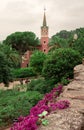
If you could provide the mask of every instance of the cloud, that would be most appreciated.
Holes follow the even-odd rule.
[[[46,12],[47,22],[49,26],[50,34],[50,36],[55,34],[57,32],[63,29],[69,30],[74,29],[78,27],[84,27],[84,0],[2,0],[4,1],[0,1],[0,5],[2,5],[0,8],[0,33],[3,35],[0,35],[0,39],[4,39],[10,33],[17,31],[30,31],[30,30],[34,32],[39,36],[40,36],[40,26],[42,25],[43,17],[43,9],[45,5],[46,7]]]

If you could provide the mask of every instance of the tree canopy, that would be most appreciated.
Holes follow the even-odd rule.
[[[8,59],[6,57],[3,52],[0,52],[0,82],[3,82],[7,87],[9,83],[9,81],[10,81],[12,77],[11,76],[11,69],[9,65]]]
[[[35,34],[36,33],[30,32],[16,32],[14,33],[13,33],[7,37],[4,41],[4,43],[12,46],[12,48],[14,48],[18,51],[19,51],[20,54],[24,54],[24,52],[28,51],[26,50],[31,50],[32,48],[37,46],[39,43],[39,41]]]
[[[47,79],[54,79],[56,84],[58,82],[64,77],[67,78],[72,78],[73,76],[73,69],[76,65],[80,64],[82,60],[81,61],[81,56],[79,52],[74,50],[70,48],[58,48],[60,49],[56,49],[52,52],[54,53],[50,53],[44,63],[43,70],[43,76]]]
[[[29,63],[31,68],[32,66],[33,68],[37,73],[41,73],[42,72],[43,64],[46,58],[46,54],[44,54],[44,53],[40,51],[36,51],[31,55],[30,59],[30,63]]]
[[[13,68],[19,67],[20,63],[21,60],[19,55],[17,51],[10,46],[11,45],[0,44],[0,52],[2,52],[5,56],[9,63],[9,65],[12,69]]]
[[[51,47],[50,47],[52,51],[54,47],[54,49],[57,48],[66,48],[70,47],[74,49],[79,51],[82,56],[84,57],[84,28],[78,28],[78,29],[70,31],[63,30],[59,32],[52,36],[49,44]]]

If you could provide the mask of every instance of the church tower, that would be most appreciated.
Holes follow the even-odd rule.
[[[47,25],[46,19],[45,8],[44,10],[44,14],[43,21],[43,25],[41,27],[41,49],[44,53],[48,53],[48,46],[49,40],[48,33],[48,29],[49,29]]]
[[[48,28],[46,20],[46,16],[45,9],[44,10],[43,23],[43,25],[41,27],[41,34],[40,45],[36,48],[39,50],[40,50],[45,53],[48,53],[48,49],[49,49],[48,45],[49,41],[48,32]],[[26,51],[24,55],[22,56],[22,60],[21,67],[24,68],[28,66],[31,54],[34,52],[32,50],[32,52],[30,51]]]

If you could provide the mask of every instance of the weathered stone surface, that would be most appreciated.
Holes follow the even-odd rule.
[[[74,78],[75,80],[79,80],[84,82],[84,65],[82,64],[77,66],[74,68]]]
[[[84,57],[82,60],[82,64],[84,65]]]
[[[59,100],[69,100],[70,104],[70,108],[62,110],[58,110],[46,117],[49,122],[49,125],[47,126],[42,126],[38,129],[41,130],[84,130],[84,65],[79,65],[74,68],[74,80],[66,86],[64,86],[64,90],[63,92],[58,99]]]
[[[83,118],[82,114],[81,114],[77,111],[74,109],[68,108],[70,109],[62,110],[57,111],[57,113],[53,113],[48,116],[47,119],[49,121],[49,125],[47,126],[43,126],[38,130],[53,130],[51,129],[56,130],[81,130],[81,127],[83,122]]]

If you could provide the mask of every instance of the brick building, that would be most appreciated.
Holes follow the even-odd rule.
[[[46,18],[45,10],[44,9],[43,23],[43,25],[41,27],[41,35],[40,44],[41,45],[37,46],[37,50],[39,50],[45,53],[48,53],[48,48],[49,50],[48,43],[49,43],[48,30],[49,29],[47,25]],[[30,57],[33,52],[34,51],[26,51],[24,55],[22,56],[22,60],[21,67],[23,68],[28,66]]]

